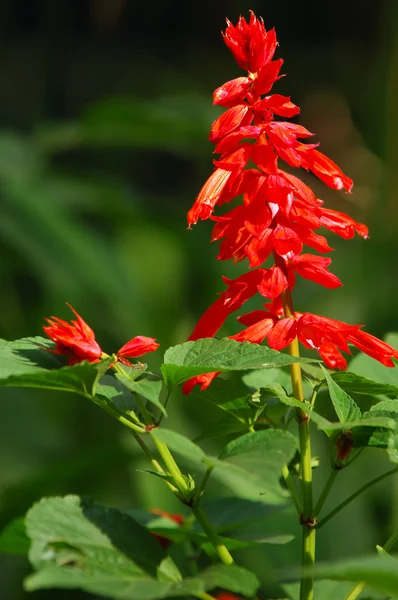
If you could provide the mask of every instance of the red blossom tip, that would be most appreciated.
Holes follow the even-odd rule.
[[[102,355],[102,351],[95,339],[94,332],[71,305],[67,303],[67,305],[77,318],[69,323],[57,317],[45,318],[48,324],[42,328],[46,334],[51,340],[55,342],[56,348],[50,351],[56,354],[63,355],[68,357],[68,363],[72,365],[85,360],[92,362],[98,361]]]
[[[116,354],[116,355],[119,360],[125,358],[134,358],[139,357],[147,353],[156,351],[159,346],[155,339],[143,336],[136,336],[124,345]]]

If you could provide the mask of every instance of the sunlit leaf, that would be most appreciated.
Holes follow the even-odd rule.
[[[168,385],[180,384],[194,376],[210,372],[225,372],[237,370],[245,370],[276,367],[288,365],[297,362],[313,362],[309,359],[301,359],[278,352],[267,347],[247,342],[242,343],[226,338],[218,340],[211,338],[204,338],[194,342],[187,342],[168,349],[164,357],[164,363],[161,368],[165,380]]]

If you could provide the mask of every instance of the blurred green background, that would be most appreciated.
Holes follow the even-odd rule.
[[[306,281],[297,282],[296,308],[357,323],[366,323],[366,330],[380,336],[397,327],[398,131],[398,6],[394,0],[366,3],[356,0],[339,0],[333,3],[226,0],[187,3],[110,0],[0,0],[0,241],[1,255],[0,336],[9,339],[40,334],[44,316],[71,317],[64,301],[70,302],[96,331],[97,339],[106,351],[114,351],[136,334],[156,337],[164,349],[185,340],[202,312],[222,289],[221,276],[237,277],[247,266],[216,262],[217,247],[208,243],[212,224],[200,222],[191,232],[186,230],[186,214],[212,167],[212,146],[207,140],[210,125],[219,113],[212,105],[212,89],[241,74],[219,35],[227,15],[233,22],[251,9],[264,17],[266,28],[276,27],[286,76],[273,90],[288,95],[303,108],[298,121],[316,133],[322,149],[356,181],[352,196],[331,191],[307,173],[302,176],[329,206],[348,213],[371,227],[370,241],[334,239],[333,270],[346,285],[332,292]],[[123,508],[140,506],[179,510],[166,490],[137,469],[144,464],[126,432],[94,406],[73,395],[16,390],[1,391],[0,416],[0,527],[21,514],[42,495],[76,493]],[[339,515],[319,536],[319,557],[328,558],[369,552],[388,537],[393,523],[398,526],[398,491],[389,479]],[[189,398],[175,397],[168,425],[195,437],[219,415]],[[367,450],[349,473],[341,474],[344,487],[334,493],[335,503],[388,464],[385,457]],[[0,556],[2,598],[12,600],[27,597],[21,590],[21,579],[29,569],[25,560]],[[272,561],[296,562],[298,546],[296,541],[274,553]],[[82,592],[51,591],[32,594],[39,599],[86,598]],[[275,516],[274,527],[279,531],[290,526],[286,516]],[[224,335],[238,330],[233,318],[223,330]],[[269,551],[255,553],[259,565],[268,560]],[[148,360],[154,369],[161,361],[162,351]]]

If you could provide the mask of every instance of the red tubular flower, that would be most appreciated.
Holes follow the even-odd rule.
[[[124,345],[116,354],[118,360],[124,364],[129,365],[131,364],[125,358],[134,358],[139,357],[147,353],[156,351],[159,346],[155,339],[143,336],[136,336]]]
[[[76,320],[73,320],[69,323],[57,317],[45,318],[49,325],[43,326],[43,330],[50,339],[55,342],[56,346],[55,350],[47,350],[53,353],[63,355],[68,357],[68,364],[73,365],[85,360],[92,362],[97,362],[104,354],[101,348],[95,340],[95,336],[93,331],[70,304],[66,304],[76,316]],[[155,351],[160,345],[152,338],[141,336],[136,336],[122,347],[117,353],[118,360],[124,364],[131,365],[125,358],[135,358],[147,353]]]
[[[260,344],[266,337],[271,348],[282,350],[297,337],[305,347],[317,350],[329,368],[346,369],[346,361],[341,352],[350,353],[349,343],[388,366],[393,366],[398,353],[385,343],[360,330],[361,326],[348,324],[308,313],[296,313],[290,318],[284,318],[281,309],[282,294],[289,295],[294,286],[297,274],[329,289],[342,286],[340,279],[328,270],[332,259],[306,253],[305,245],[322,254],[333,250],[325,237],[316,231],[323,227],[345,239],[353,238],[355,234],[368,239],[368,228],[343,213],[324,207],[313,191],[296,176],[286,172],[280,167],[280,160],[292,167],[308,170],[332,189],[351,192],[353,183],[337,164],[317,149],[318,143],[306,143],[314,134],[300,124],[277,120],[277,116],[288,119],[301,111],[288,97],[277,94],[266,95],[280,77],[281,59],[273,60],[277,44],[275,30],[266,31],[263,21],[251,12],[248,23],[241,15],[235,27],[228,21],[223,38],[239,66],[247,71],[246,75],[229,81],[215,90],[213,98],[214,104],[225,107],[225,112],[214,121],[211,128],[210,139],[216,144],[214,152],[221,156],[213,161],[216,168],[204,185],[188,215],[189,227],[200,219],[214,219],[212,241],[220,241],[219,260],[248,261],[252,270],[234,280],[223,279],[228,287],[200,318],[189,339],[214,336],[231,313],[237,311],[246,301],[257,293],[273,301],[265,311],[254,311],[237,319],[247,327],[230,338]],[[191,379],[183,386],[186,394],[198,383],[204,390],[218,373],[207,373]],[[219,207],[239,197],[243,199],[231,210],[216,214]],[[262,268],[264,262],[273,254],[275,263],[268,268]]]
[[[87,360],[90,362],[96,362],[101,358],[102,352],[101,348],[95,340],[95,336],[93,331],[70,304],[66,304],[76,316],[76,320],[73,320],[69,323],[57,317],[53,317],[45,319],[49,325],[42,327],[45,333],[56,345],[56,349],[50,352],[68,357],[68,364],[73,365],[83,360]]]
[[[239,597],[240,596],[237,596],[228,592],[219,592],[215,597],[216,600],[240,600]]]

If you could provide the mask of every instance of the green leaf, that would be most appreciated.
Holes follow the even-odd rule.
[[[271,504],[285,503],[287,496],[287,492],[281,488],[280,481],[282,467],[290,462],[297,449],[297,439],[287,431],[270,429],[244,435],[228,444],[221,453],[214,474],[219,479],[225,483],[240,497],[247,498]]]
[[[97,384],[96,391],[96,395],[105,400],[107,405],[111,407],[120,414],[129,416],[132,413],[136,411],[137,405],[134,397],[128,389],[112,375],[104,375],[101,379],[100,383]]]
[[[298,361],[307,362],[311,359],[300,359],[272,350],[267,347],[247,342],[242,343],[226,338],[219,340],[211,338],[204,338],[194,342],[190,341],[168,349],[164,357],[164,363],[161,368],[166,384],[170,386],[174,384],[178,385],[197,375],[212,372],[225,372],[237,370],[244,370],[275,367],[288,365]]]
[[[209,591],[218,587],[234,593],[243,594],[247,596],[253,596],[259,587],[259,583],[257,577],[250,571],[242,567],[234,565],[216,565],[210,567],[201,573],[197,578],[203,582],[205,591]]]
[[[26,556],[28,555],[30,545],[30,541],[25,530],[25,521],[24,516],[13,520],[0,532],[0,552],[2,553]]]
[[[96,562],[105,564],[115,562],[125,566],[130,574],[142,577],[145,573],[155,575],[157,566],[165,555],[163,549],[149,533],[130,516],[117,510],[94,504],[84,505],[78,496],[68,496],[64,497],[44,498],[28,511],[25,521],[27,534],[33,540],[29,556],[32,563],[36,568],[58,565],[64,549],[58,545],[62,543],[76,552],[76,560],[84,565],[87,558],[91,560],[91,566]]]
[[[170,449],[178,453],[188,460],[196,462],[205,462],[206,455],[200,447],[183,435],[164,428],[156,429],[151,431],[151,436],[167,444]]]
[[[132,380],[127,376],[116,372],[116,378],[132,392],[138,394],[156,406],[166,417],[167,414],[161,401],[160,400],[160,394],[161,396],[163,382],[159,379],[151,380],[147,378],[136,381]]]
[[[369,395],[388,395],[396,398],[398,395],[398,385],[394,385],[386,383],[381,383],[360,375],[347,371],[343,371],[334,373],[331,375],[334,381],[344,390],[349,393],[353,393]]]
[[[340,422],[353,421],[360,418],[361,412],[359,408],[352,398],[343,390],[339,386],[332,378],[328,372],[322,367],[329,390],[330,397],[336,412],[338,418]]]
[[[138,579],[135,572],[129,572],[129,565],[122,560],[118,560],[112,564],[111,559],[105,556],[100,567],[89,558],[84,561],[84,569],[80,566],[69,566],[68,568],[56,566],[49,566],[26,578],[24,582],[25,591],[31,592],[40,589],[56,588],[81,589],[89,593],[117,600],[156,600],[168,597],[169,590],[174,586],[170,583],[147,579]],[[195,584],[194,594],[198,588]],[[116,561],[116,557],[112,558]]]
[[[248,431],[248,425],[244,422],[241,421],[235,416],[228,414],[217,421],[213,423],[206,425],[205,431],[199,436],[195,440],[195,442],[203,441],[203,440],[229,435],[235,433],[243,433]]]
[[[325,578],[340,581],[363,581],[367,585],[376,590],[388,594],[398,594],[398,575],[397,562],[390,557],[392,560],[381,560],[379,556],[364,556],[364,557],[345,560],[333,563],[326,563],[318,565],[315,570],[315,574],[317,578]]]
[[[326,580],[315,581],[314,590],[314,598],[322,600],[343,600],[352,588],[352,583],[338,582]],[[300,596],[300,583],[295,583],[291,584],[284,584],[283,588],[284,588],[288,595],[285,599],[295,600],[299,600]]]
[[[201,504],[206,514],[218,532],[235,530],[269,515],[276,510],[275,506],[253,501],[246,499],[234,497],[224,497],[205,501]]]
[[[245,402],[249,395],[248,391],[241,381],[235,379],[222,379],[221,377],[215,379],[209,387],[202,391],[196,386],[192,391],[187,399],[192,399],[201,402],[206,401],[211,402],[223,410],[233,410],[236,402],[242,400],[242,404],[239,408],[247,407],[247,402]]]
[[[291,380],[290,373],[282,369],[272,368],[267,369],[262,369],[250,371],[242,377],[244,384],[256,390],[263,387],[267,387],[271,384],[278,383],[286,389],[291,391]]]
[[[65,366],[63,357],[50,353],[46,349],[54,349],[54,344],[45,338],[37,337],[35,338],[25,338],[10,342],[0,339],[0,386],[7,386],[30,387],[75,392],[85,396],[93,396],[98,380],[111,364],[112,358],[96,363],[90,363],[83,361],[73,366]]]
[[[240,567],[219,565],[207,569],[195,577],[182,580],[177,569],[165,563],[165,552],[155,538],[129,515],[118,510],[104,507],[94,504],[84,505],[76,495],[63,498],[46,498],[31,508],[26,517],[27,531],[32,540],[31,559],[38,572],[25,579],[25,590],[32,591],[42,588],[79,588],[91,593],[119,600],[155,600],[171,597],[187,597],[220,587],[226,590],[247,595],[254,594],[259,585],[255,576],[249,571]]]

